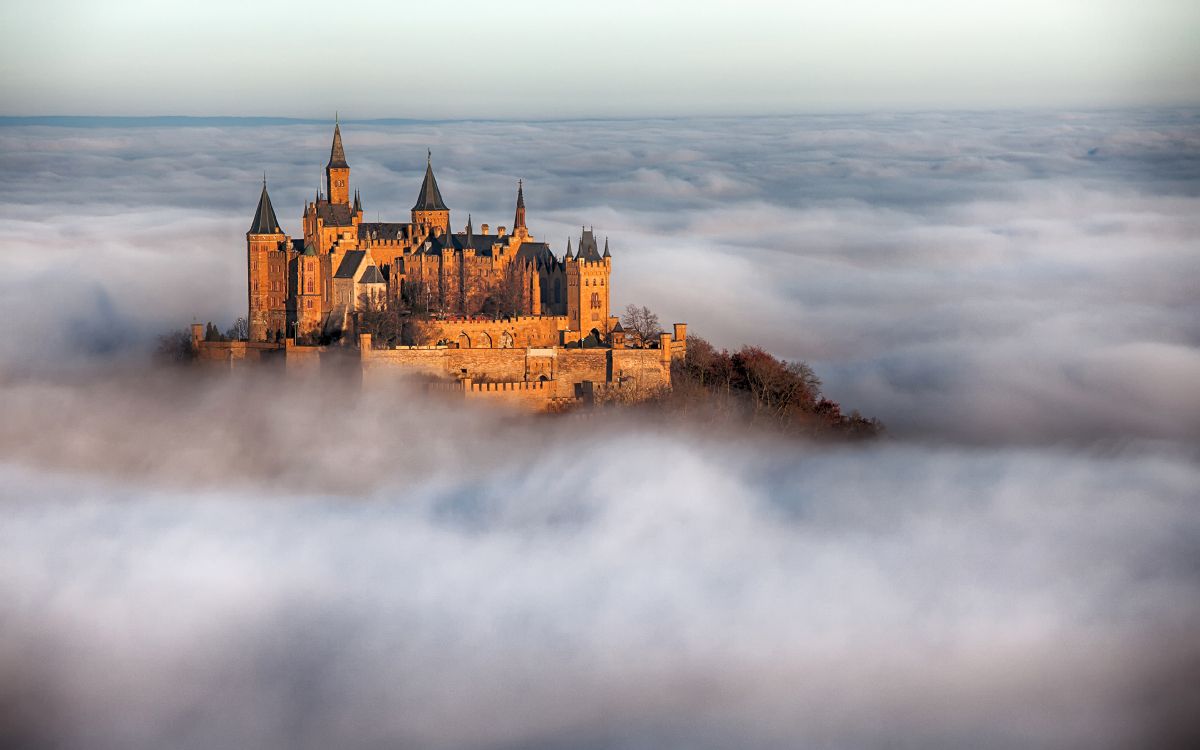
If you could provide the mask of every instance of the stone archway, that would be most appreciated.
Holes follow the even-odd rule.
[[[471,349],[471,341],[468,335],[464,332],[461,332],[458,338],[458,347],[461,349]]]
[[[512,334],[507,331],[503,331],[500,336],[500,343],[499,348],[506,349],[510,349],[514,347],[514,340]]]
[[[482,332],[477,338],[477,342],[478,348],[493,348],[493,343],[491,337],[487,332]]]

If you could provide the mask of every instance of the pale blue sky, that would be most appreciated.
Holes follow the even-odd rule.
[[[335,108],[352,117],[547,117],[601,115],[740,114],[821,111],[1186,104],[1200,103],[1200,4],[1191,0],[896,0],[817,2],[746,0],[734,3],[610,0],[595,2],[441,0],[436,3],[283,1],[181,3],[141,0],[5,0],[0,11],[0,114],[153,114],[327,116]]]

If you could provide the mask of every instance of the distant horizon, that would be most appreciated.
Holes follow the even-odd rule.
[[[846,117],[884,117],[891,116],[999,114],[1049,115],[1071,113],[1157,112],[1195,110],[1200,114],[1200,100],[1183,103],[1076,106],[1062,105],[868,109],[823,110],[778,112],[653,114],[504,117],[471,116],[423,117],[388,116],[372,117],[343,116],[339,111],[336,118],[343,124],[381,124],[492,123],[538,123],[663,121]],[[29,115],[0,115],[0,126],[49,125],[94,121],[101,122],[171,122],[210,121],[225,124],[291,124],[304,125],[333,124],[336,116],[314,117],[280,115],[182,114],[33,114]]]

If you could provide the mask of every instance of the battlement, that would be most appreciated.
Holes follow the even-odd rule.
[[[552,390],[555,386],[554,382],[541,380],[535,381],[501,382],[474,382],[470,377],[460,381],[463,390],[469,393],[483,393],[528,391],[545,391]]]

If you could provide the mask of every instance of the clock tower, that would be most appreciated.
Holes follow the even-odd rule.
[[[350,175],[350,169],[345,157],[340,130],[340,125],[336,120],[330,159],[326,167],[327,181],[327,194],[330,205],[349,205],[350,201],[349,183]]]

